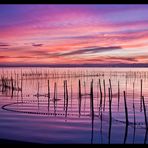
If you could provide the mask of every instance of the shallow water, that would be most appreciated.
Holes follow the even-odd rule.
[[[147,143],[147,136],[144,113],[143,104],[141,97],[141,79],[142,81],[142,95],[144,98],[146,109],[148,111],[148,70],[145,68],[0,68],[0,77],[4,76],[10,79],[11,77],[17,82],[13,84],[17,88],[22,88],[22,91],[7,89],[3,89],[1,79],[0,82],[0,138],[4,139],[17,140],[29,142],[44,143]],[[109,79],[111,80],[112,98],[111,108],[112,118],[109,115],[109,87],[110,89]],[[128,118],[129,124],[126,124],[124,98],[123,91],[125,91],[128,114]],[[64,80],[67,80],[68,99],[64,99]],[[91,100],[90,87],[93,79],[93,101]],[[50,98],[48,98],[48,79],[50,86]],[[99,79],[100,79],[102,94],[102,104],[101,101]],[[79,81],[80,79],[81,97],[79,97]],[[93,102],[94,117],[93,115],[91,103]],[[135,107],[135,116],[134,115],[133,103]],[[119,91],[118,91],[118,81],[119,83]],[[134,116],[136,121],[134,123]],[[105,83],[105,89],[104,86],[104,81]]]

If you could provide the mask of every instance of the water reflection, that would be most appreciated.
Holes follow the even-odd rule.
[[[98,69],[95,71],[91,69],[82,71],[83,70],[73,70],[64,73],[62,70],[51,72],[46,69],[39,71],[41,70],[37,69],[25,72],[21,69],[20,74],[18,69],[13,74],[12,70],[10,76],[7,71],[7,76],[4,76],[5,71],[1,72],[0,89],[0,95],[2,109],[9,111],[10,116],[14,113],[33,115],[49,116],[49,122],[53,121],[56,128],[58,122],[62,120],[62,124],[68,123],[73,124],[77,121],[78,125],[74,128],[67,127],[64,134],[69,131],[69,137],[73,138],[77,135],[70,134],[70,129],[72,134],[77,128],[81,130],[83,126],[87,128],[79,133],[82,137],[78,143],[82,141],[88,143],[109,143],[107,144],[116,143],[137,143],[136,138],[137,135],[143,144],[147,142],[147,112],[146,107],[147,103],[147,99],[143,103],[143,97],[147,98],[147,89],[148,81],[147,82],[148,71],[141,72],[124,70],[111,72]],[[86,134],[88,138],[90,133],[91,137],[89,140],[83,141],[83,137]],[[41,128],[46,129],[43,125],[48,121],[41,121]],[[144,142],[140,139],[144,136]],[[97,138],[99,134],[100,140]],[[132,139],[131,137],[127,135],[132,135]],[[59,126],[59,132],[61,129]],[[56,132],[54,136],[56,137]]]

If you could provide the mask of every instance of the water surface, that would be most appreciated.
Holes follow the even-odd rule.
[[[145,122],[144,110],[141,95],[143,95],[147,112],[148,100],[148,70],[145,68],[0,68],[0,78],[7,78],[9,82],[6,84],[11,86],[11,77],[13,80],[13,84],[16,89],[12,91],[12,88],[4,88],[2,85],[2,80],[0,80],[0,138],[14,140],[30,142],[43,143],[97,143],[101,144],[108,143],[147,143],[147,132]],[[125,109],[125,105],[123,91],[125,91],[128,114],[128,118],[129,124],[126,124]],[[112,99],[111,108],[112,117],[110,119],[109,104],[109,95]],[[93,99],[92,101],[91,88],[91,82],[93,87]],[[64,92],[64,82],[66,79],[67,85]],[[141,89],[141,79],[142,81],[142,92]],[[93,110],[95,114],[91,114]],[[109,82],[109,80],[111,83],[111,87]],[[102,92],[102,98],[100,92]],[[91,107],[93,102],[93,108]],[[49,81],[49,87],[48,84],[48,79]]]

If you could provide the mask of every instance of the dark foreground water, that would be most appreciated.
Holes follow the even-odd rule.
[[[147,143],[147,139],[146,120],[144,114],[143,101],[141,98],[141,94],[144,98],[147,114],[148,106],[148,69],[138,68],[95,68],[0,68],[0,77],[8,78],[8,85],[11,85],[11,78],[13,78],[13,84],[16,89],[6,88],[2,85],[2,80],[0,80],[0,139],[5,139],[39,143],[98,143],[102,144],[111,143]],[[126,121],[125,110],[125,105],[123,91],[125,91],[128,115],[128,125]],[[90,87],[93,79],[93,96],[89,95],[91,94]],[[109,105],[109,95],[111,100],[111,116],[110,118]],[[64,90],[64,80],[67,80],[67,86]],[[141,79],[142,81],[142,90],[141,87]],[[22,88],[22,90],[16,88]],[[48,79],[49,81],[49,87],[48,84]]]

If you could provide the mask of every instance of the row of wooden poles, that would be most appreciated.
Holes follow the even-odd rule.
[[[2,90],[4,89],[8,89],[12,90],[12,93],[15,90],[22,91],[22,78],[21,81],[21,87],[17,86],[19,85],[16,86],[16,82],[11,76],[11,79],[5,78],[6,77],[1,77],[1,84]],[[142,89],[143,91],[143,83],[141,78],[141,91],[140,95],[141,97],[140,102],[141,106],[140,108],[142,112],[142,105],[143,107],[145,119],[146,128],[148,128],[147,118],[146,111],[145,103],[143,94]],[[90,90],[90,108],[92,117],[94,117],[94,99],[93,94],[94,96],[93,89],[93,80],[91,81]],[[64,111],[65,109],[67,114],[68,104],[68,91],[67,80],[64,80]],[[111,107],[112,99],[112,86],[110,78],[109,81],[109,86],[108,90],[109,98],[109,112],[110,120],[112,117]],[[78,86],[78,90],[79,106],[79,116],[81,112],[81,104],[83,93],[82,95],[81,88],[81,82],[79,78]],[[129,123],[128,118],[128,111],[126,99],[126,93],[124,90],[123,95],[124,93],[124,97],[125,113],[126,121],[127,125]],[[100,102],[100,107],[102,106],[103,96],[101,84],[101,82],[99,78]],[[54,86],[54,96],[53,98],[55,102],[57,98],[57,85],[55,81]],[[104,107],[105,105],[106,91],[105,80],[103,80],[104,90]],[[119,80],[118,82],[118,109],[119,107],[120,95],[120,91]],[[50,88],[49,79],[48,82],[48,102],[50,102]],[[39,94],[39,85],[38,87],[38,96]],[[133,103],[133,108],[135,111],[135,107]],[[133,85],[133,91],[134,89],[134,83]],[[18,80],[17,78],[17,82],[18,84]],[[134,91],[133,94],[134,96]]]
[[[108,97],[109,99],[109,121],[111,125],[112,119],[112,88],[111,79],[109,79]],[[92,79],[90,86],[90,93],[87,95],[90,95],[90,113],[92,118],[94,118],[95,113],[94,112],[94,102],[93,81]],[[66,115],[67,117],[68,103],[69,98],[68,93],[68,89],[67,80],[64,80],[64,110],[66,111]],[[143,108],[145,120],[146,129],[148,129],[147,117],[146,113],[146,109],[145,102],[142,90],[142,78],[141,81],[141,89],[140,93],[141,97],[141,106],[140,108],[142,112],[142,105],[143,107]],[[128,114],[127,99],[126,95],[126,91],[123,91],[124,102],[125,114],[125,119],[127,126],[130,122],[129,121]],[[79,116],[81,113],[81,108],[82,96],[85,94],[82,94],[81,82],[79,78],[78,85],[78,90],[79,108]],[[103,95],[102,91],[101,82],[99,78],[99,82],[100,98],[100,110],[102,110]],[[54,86],[54,92],[53,101],[56,101],[57,97],[57,85],[55,81]],[[50,84],[48,79],[48,104],[49,106],[51,96],[50,93]],[[119,110],[120,94],[120,89],[119,80],[118,82],[118,108]],[[104,90],[104,107],[105,105],[106,91],[105,80],[103,80]],[[136,124],[135,117],[135,109],[134,100],[133,100],[133,104],[134,118],[134,125]],[[134,82],[133,84],[133,99],[134,99]],[[38,88],[38,95],[39,93],[39,86]]]
[[[19,81],[18,76],[16,80],[15,79],[14,80],[12,76],[10,79],[6,77],[2,76],[1,79],[1,84],[0,85],[2,92],[4,92],[8,90],[11,90],[13,94],[14,91],[22,91],[23,86],[23,82],[21,78],[21,84],[20,85],[22,86],[19,86]]]
[[[48,78],[46,77],[53,78],[63,78],[78,77],[91,77],[100,76],[104,76],[104,72],[102,70],[101,72],[95,71],[90,71],[92,72],[85,70],[87,71],[67,71],[59,72],[55,70],[51,71],[52,70],[44,71],[41,70],[37,71],[39,70],[34,71],[36,70],[32,71],[32,70],[25,72],[24,70],[24,73],[21,69],[21,74],[16,72],[15,70],[12,74],[12,70],[10,75],[10,72],[6,71],[7,72],[2,71],[2,75],[8,76],[7,77],[11,75],[12,77],[12,75],[15,76],[20,75],[24,77],[32,77],[36,78],[43,77]]]
[[[12,70],[12,71],[1,69],[0,73],[3,75],[7,75],[7,76],[11,74],[11,75],[15,74],[16,75],[20,74],[20,73],[24,76],[40,76],[45,75],[43,76],[52,75],[66,75],[64,76],[69,75],[67,76],[72,75],[82,75],[80,76],[87,75],[105,75],[105,73],[108,73],[111,77],[111,75],[116,76],[120,75],[131,76],[138,76],[136,77],[148,76],[148,72],[146,71],[113,71],[109,70],[111,71],[105,71],[104,73],[104,70],[96,70],[92,71],[92,70],[90,71],[86,69],[84,70],[77,69],[77,71],[67,70],[68,71],[63,70],[65,71],[60,71],[60,73],[58,69],[48,69],[44,70],[39,68],[39,69],[36,68],[35,70],[34,68],[32,69],[30,68],[29,72],[27,69],[27,71],[20,69],[20,71],[18,74],[18,71]]]
[[[73,71],[59,72],[54,70],[52,71],[47,70],[47,71],[38,70],[34,71],[36,70],[31,70],[26,72],[21,70],[21,74],[21,76],[26,77],[24,76],[29,77],[34,77],[34,78],[38,77],[42,77],[49,78],[47,77],[54,78],[62,78],[79,77],[93,77],[97,76],[95,77],[105,76],[107,75],[111,77],[112,76],[125,76],[126,78],[129,77],[139,77],[141,78],[146,77],[148,76],[148,72],[137,72],[139,71],[135,72],[131,71],[127,72],[111,71],[106,72],[106,73],[102,71],[91,71],[91,72],[87,70],[83,71],[79,71],[75,72]],[[4,72],[5,71],[2,71],[2,75],[9,76],[10,74],[8,71]],[[12,75],[16,75],[14,76],[20,75],[20,74],[18,74],[15,70],[13,74],[11,70],[11,74]]]
[[[2,90],[4,89],[8,89],[12,90],[12,93],[15,90],[22,91],[22,78],[21,81],[21,86],[20,88],[17,84],[16,86],[16,82],[11,76],[11,79],[5,78],[6,77],[1,77],[1,84]],[[141,106],[140,108],[142,112],[142,105],[143,107],[144,114],[145,120],[145,124],[147,129],[148,127],[146,111],[145,103],[143,94],[142,89],[143,91],[143,82],[141,78],[141,82],[140,97],[141,97],[140,102]],[[90,109],[92,117],[94,117],[94,101],[93,84],[93,80],[91,81],[90,90],[90,94],[89,92],[90,98]],[[68,89],[67,80],[64,80],[64,109],[66,112],[67,114],[68,104]],[[108,90],[109,98],[109,115],[110,119],[112,119],[111,103],[112,103],[112,88],[111,79],[109,79],[109,86]],[[79,106],[79,116],[81,112],[81,104],[83,93],[82,95],[81,88],[81,82],[79,78],[78,86],[78,90]],[[126,99],[126,93],[125,91],[123,92],[124,98],[125,114],[126,120],[126,124],[129,124],[128,115],[128,111]],[[99,78],[99,82],[100,98],[100,107],[102,107],[103,98],[102,91],[101,82]],[[57,85],[55,81],[54,86],[54,95],[53,100],[56,101],[57,97]],[[105,105],[106,91],[105,80],[103,80],[104,92],[104,107]],[[119,80],[118,82],[118,110],[119,108],[120,95],[120,91]],[[50,102],[50,88],[49,79],[48,82],[48,102]],[[133,103],[134,114],[135,112],[135,107]],[[38,87],[38,96],[39,94],[39,85]],[[134,89],[134,83],[133,85],[133,91]],[[133,99],[134,97],[134,91],[133,93]],[[17,82],[18,84],[18,80],[17,78]],[[109,121],[111,122],[111,120]]]

